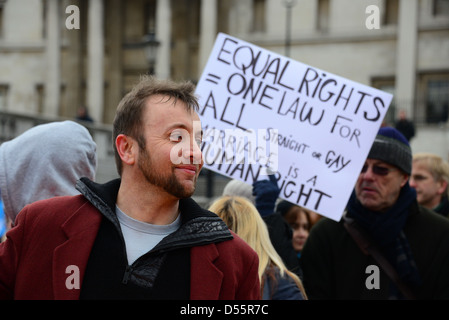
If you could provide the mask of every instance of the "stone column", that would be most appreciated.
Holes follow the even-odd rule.
[[[159,78],[163,79],[167,79],[170,77],[171,53],[171,5],[170,7],[171,1],[169,0],[157,0],[156,9],[156,25],[155,30],[156,38],[160,43],[158,48],[155,69],[155,75]]]
[[[103,27],[104,13],[103,0],[88,0],[88,26],[87,61],[87,83],[86,104],[89,109],[91,117],[97,122],[103,122],[104,94],[104,32]]]
[[[417,48],[418,11],[418,0],[400,0],[399,5],[399,11],[396,62],[396,104],[398,109],[405,109],[409,118],[413,117],[413,108],[415,104],[415,95]]]
[[[46,79],[45,85],[44,114],[50,116],[59,116],[59,107],[61,92],[61,58],[60,54],[61,38],[60,30],[61,26],[60,23],[59,0],[47,0],[46,25],[46,67],[45,71]]]
[[[208,58],[213,47],[214,43],[217,33],[217,0],[201,0],[200,25],[199,57],[198,68],[198,79],[199,79],[207,62]]]

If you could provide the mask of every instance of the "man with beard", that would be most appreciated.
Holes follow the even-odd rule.
[[[16,226],[8,234],[7,239],[0,247],[0,298],[19,299],[254,299],[260,298],[257,254],[237,236],[214,214],[203,209],[191,198],[203,163],[200,147],[202,132],[198,114],[198,103],[194,94],[194,86],[188,82],[180,83],[148,77],[142,80],[119,104],[113,126],[113,134],[116,163],[120,178],[101,185],[83,177],[78,183],[79,196],[54,198],[29,205],[18,215]]]
[[[303,250],[300,262],[304,276],[304,286],[310,299],[449,299],[449,274],[446,269],[449,264],[449,220],[417,204],[416,191],[408,185],[412,167],[412,155],[410,145],[403,135],[394,128],[385,127],[380,129],[358,178],[352,195],[349,200],[343,219],[339,223],[328,219],[322,219],[312,228]]]

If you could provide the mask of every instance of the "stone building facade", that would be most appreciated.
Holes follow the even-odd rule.
[[[447,127],[449,94],[449,0],[147,0],[0,0],[0,111],[30,115],[53,117],[74,117],[79,106],[86,105],[96,123],[111,124],[119,100],[144,73],[151,72],[162,78],[198,80],[218,32],[223,32],[285,55],[302,62],[356,81],[394,93],[395,99],[385,120],[392,124],[399,109],[404,109],[417,126],[418,134],[412,142],[413,150],[435,152],[447,158],[449,154],[449,131]],[[144,36],[152,33],[158,42],[154,65],[149,65],[143,46]]]

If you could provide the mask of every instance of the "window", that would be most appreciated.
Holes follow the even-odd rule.
[[[329,0],[318,0],[317,17],[317,30],[320,31],[324,32],[328,31],[329,25],[329,15],[330,7]]]
[[[398,22],[399,8],[398,0],[386,0],[385,2],[384,21],[384,25],[397,25]]]
[[[434,16],[439,16],[443,15],[444,16],[449,16],[449,0],[434,0],[433,3],[433,12]]]
[[[0,110],[7,110],[7,104],[8,92],[9,86],[5,84],[0,84]]]
[[[393,95],[393,98],[390,105],[388,110],[384,118],[383,123],[386,124],[390,125],[394,125],[395,121],[396,110],[395,93],[395,83],[394,78],[388,78],[390,77],[386,78],[378,79],[373,79],[372,82],[372,87],[376,88],[385,92],[389,93]]]
[[[4,32],[3,24],[4,10],[3,6],[4,8],[4,2],[6,1],[0,0],[0,37],[3,37],[3,30]]]
[[[449,76],[445,79],[444,78],[438,79],[429,79],[427,83],[425,99],[426,117],[426,123],[442,123],[447,122],[449,113]]]
[[[156,29],[156,1],[154,0],[150,0],[145,3],[144,8],[144,21],[146,25],[144,27],[144,34],[149,33],[155,33]]]
[[[44,95],[45,93],[43,84],[37,84],[35,87],[35,96],[36,98],[37,110],[39,114],[43,114],[44,112]]]
[[[253,27],[252,25],[253,32],[264,32],[265,30],[265,0],[253,0]]]

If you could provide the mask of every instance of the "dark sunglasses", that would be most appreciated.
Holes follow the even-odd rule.
[[[381,176],[385,176],[389,174],[391,171],[395,171],[397,169],[393,168],[390,168],[374,165],[372,167],[372,172],[377,175]],[[368,169],[369,166],[365,164],[362,168],[361,173],[366,173]]]

